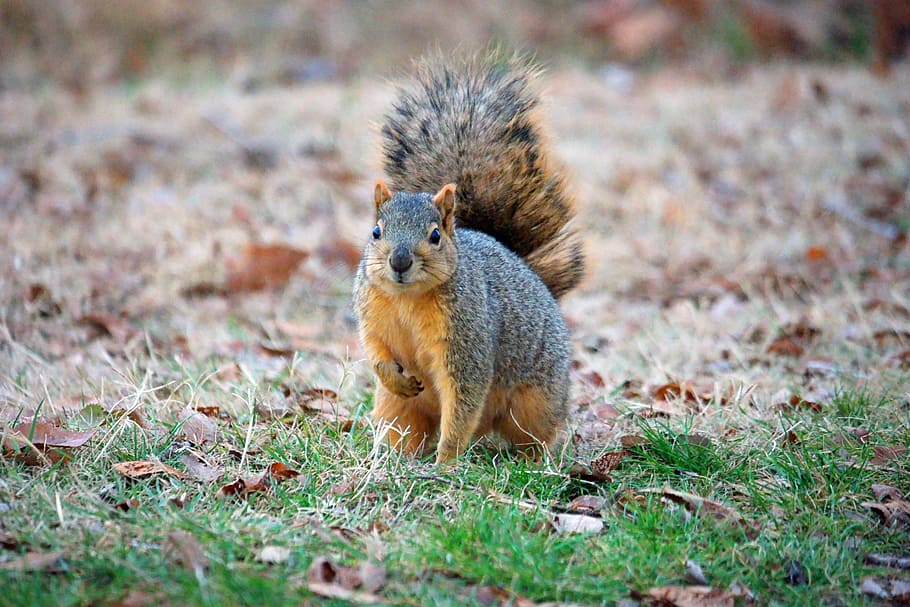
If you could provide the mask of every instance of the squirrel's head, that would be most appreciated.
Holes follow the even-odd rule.
[[[454,225],[455,184],[445,185],[435,196],[428,193],[391,193],[383,181],[377,181],[374,192],[374,201],[376,209],[376,222],[364,255],[366,274],[370,282],[390,293],[423,293],[449,280],[454,272],[456,261]]]

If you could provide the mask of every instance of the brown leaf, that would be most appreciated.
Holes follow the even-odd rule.
[[[125,343],[138,334],[138,330],[133,327],[122,318],[110,314],[99,312],[92,312],[82,316],[77,320],[81,324],[86,325],[96,330],[100,335],[110,337],[119,343]]]
[[[182,479],[187,478],[187,474],[173,467],[158,461],[138,460],[132,461],[120,462],[113,465],[113,469],[128,478],[141,478],[157,474],[166,474],[175,478]]]
[[[769,345],[767,351],[769,353],[785,356],[797,357],[802,355],[805,351],[804,347],[797,342],[793,337],[787,336],[779,337]]]
[[[776,407],[780,409],[808,409],[812,411],[820,413],[823,409],[819,403],[812,401],[805,400],[794,394],[785,402],[778,403]]]
[[[863,562],[870,565],[901,569],[910,569],[910,555],[899,556],[893,555],[868,554],[864,556]]]
[[[216,406],[208,406],[198,405],[193,407],[193,410],[206,416],[212,418],[219,418],[221,413],[220,407]]]
[[[582,381],[591,386],[598,387],[604,387],[605,383],[602,376],[596,371],[592,370],[585,373],[579,374]]]
[[[660,602],[656,604],[666,607],[735,607],[735,595],[727,590],[704,586],[663,586],[649,589],[646,595]]]
[[[735,510],[721,503],[690,493],[678,491],[668,488],[661,489],[643,489],[642,493],[657,493],[669,500],[683,505],[686,509],[694,514],[732,522],[738,524],[744,524],[744,518]]]
[[[78,432],[65,430],[44,422],[38,422],[34,424],[28,423],[19,424],[15,430],[19,437],[26,439],[36,446],[45,448],[52,447],[74,448],[82,446],[94,435],[95,431]],[[16,439],[16,434],[12,434],[12,438]]]
[[[882,502],[885,502],[891,500],[898,500],[903,498],[903,494],[896,488],[892,486],[883,484],[873,484],[871,488],[876,499]]]
[[[566,506],[566,510],[573,513],[584,514],[596,514],[605,507],[606,500],[598,496],[590,495],[583,495],[575,498]]]
[[[217,497],[222,498],[235,495],[242,496],[246,496],[252,493],[267,491],[273,481],[278,482],[298,477],[301,473],[292,469],[285,464],[278,462],[273,462],[267,467],[263,473],[257,476],[249,478],[241,478],[221,487],[217,493]]]
[[[384,586],[386,576],[385,569],[377,565],[365,564],[360,567],[351,567],[338,565],[324,557],[318,557],[312,562],[308,572],[308,589],[315,594],[329,598],[337,598],[362,603],[384,602],[381,597],[372,593]],[[359,588],[363,590],[354,590]]]
[[[327,265],[341,264],[351,269],[357,268],[362,255],[362,247],[336,234],[318,246],[317,253],[322,261]]]
[[[154,604],[158,605],[167,604],[162,602],[161,598],[147,592],[139,590],[131,590],[126,596],[110,604],[109,607],[148,607]]]
[[[194,572],[198,577],[208,566],[208,560],[199,541],[191,533],[181,530],[176,530],[169,533],[162,547],[162,553],[171,560],[181,565],[185,570]]]
[[[124,512],[138,508],[142,504],[139,500],[135,498],[131,498],[114,504],[113,508]]]
[[[861,505],[870,509],[878,516],[882,525],[887,526],[898,526],[906,528],[910,528],[910,502],[902,499],[893,499],[883,502],[864,502]]]
[[[873,447],[874,455],[868,463],[872,465],[879,466],[886,465],[896,459],[901,459],[906,457],[908,452],[908,448],[901,446],[891,446],[877,445]]]
[[[300,264],[309,256],[308,252],[285,245],[279,244],[266,245],[254,243],[247,243],[238,257],[228,259],[226,286],[227,292],[248,292],[281,287],[285,285]]]
[[[183,453],[180,459],[180,463],[184,465],[190,477],[194,480],[205,483],[210,483],[219,479],[223,473],[223,467],[211,463],[204,455],[194,452]]]
[[[29,552],[18,558],[3,562],[0,562],[0,571],[40,571],[52,573],[60,572],[61,570],[59,563],[64,553],[58,552],[43,553]]]
[[[886,580],[881,580],[871,577],[864,577],[859,591],[863,594],[873,596],[880,599],[889,601],[889,605],[899,606],[906,605],[910,605],[910,581],[898,579]]]
[[[177,422],[179,425],[179,436],[184,437],[195,445],[212,444],[216,443],[218,439],[219,430],[217,421],[212,418],[192,409],[185,408],[180,411]]]
[[[606,478],[610,473],[619,466],[624,458],[628,455],[628,451],[624,450],[618,451],[611,451],[603,453],[591,462],[591,469],[593,474]]]

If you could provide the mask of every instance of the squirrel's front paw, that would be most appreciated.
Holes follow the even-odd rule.
[[[417,378],[413,376],[404,376],[402,366],[394,361],[379,362],[375,366],[377,376],[387,390],[398,396],[405,398],[412,398],[418,395],[424,388],[421,381]]]

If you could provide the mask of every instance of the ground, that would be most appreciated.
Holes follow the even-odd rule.
[[[862,66],[754,64],[722,77],[668,67],[641,72],[563,67],[546,75],[547,116],[556,153],[571,170],[591,266],[585,284],[562,302],[575,353],[571,418],[561,447],[545,462],[528,462],[484,441],[452,468],[390,453],[367,418],[374,380],[363,362],[349,305],[353,266],[372,226],[370,190],[379,173],[375,126],[393,95],[389,81],[373,78],[249,87],[241,81],[149,79],[77,90],[55,86],[0,89],[0,420],[4,429],[0,479],[0,604],[288,604],[375,602],[409,604],[862,604],[901,600],[901,569],[875,564],[877,557],[908,557],[910,420],[910,201],[910,71],[900,66],[881,79]],[[694,603],[695,583],[715,589]]]

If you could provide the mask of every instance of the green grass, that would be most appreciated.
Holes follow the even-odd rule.
[[[151,594],[159,604],[240,605],[297,605],[308,599],[321,604],[348,604],[314,597],[307,588],[307,567],[320,555],[345,565],[371,560],[387,567],[389,578],[381,593],[394,605],[473,605],[478,586],[493,585],[538,602],[553,601],[609,605],[628,598],[631,591],[669,584],[687,584],[685,561],[699,562],[712,586],[746,585],[762,604],[822,604],[834,597],[843,604],[873,604],[857,592],[862,576],[895,574],[861,564],[864,553],[907,553],[906,531],[883,528],[860,504],[873,500],[872,483],[886,483],[910,493],[907,458],[879,467],[869,465],[873,445],[908,445],[910,424],[906,407],[888,396],[842,392],[819,414],[807,413],[781,419],[781,428],[796,427],[797,441],[782,441],[774,428],[757,426],[752,435],[728,440],[689,440],[688,429],[650,419],[639,424],[647,443],[634,449],[608,482],[596,484],[569,477],[570,458],[547,465],[524,461],[481,444],[454,467],[440,471],[426,461],[412,461],[374,446],[371,428],[356,425],[350,433],[311,417],[299,417],[290,425],[275,419],[252,427],[270,437],[261,452],[249,455],[241,468],[226,449],[243,447],[249,419],[224,427],[223,441],[207,451],[228,470],[222,481],[208,485],[162,477],[130,481],[113,472],[110,464],[127,459],[157,458],[176,467],[185,444],[176,427],[159,435],[103,418],[98,434],[65,465],[30,468],[11,460],[0,461],[0,501],[10,509],[2,517],[2,531],[21,545],[12,551],[63,551],[62,572],[0,573],[0,605],[108,605],[137,589]],[[547,525],[549,513],[585,493],[605,498],[604,531],[598,535],[556,534]],[[271,461],[281,461],[302,472],[301,477],[245,499],[217,499],[217,487],[239,475],[257,474]],[[666,487],[713,499],[736,509],[746,520],[745,526],[711,518],[662,502],[658,493],[641,491]],[[201,544],[209,564],[200,576],[182,567],[166,549],[168,534],[176,529],[190,532]],[[287,546],[291,555],[285,563],[269,565],[255,559],[265,545]],[[844,427],[861,425],[873,432],[866,444],[845,438]],[[790,585],[786,567],[795,561],[803,568],[807,584]],[[131,498],[141,506],[121,513],[112,506]],[[185,495],[183,509],[172,502]]]

